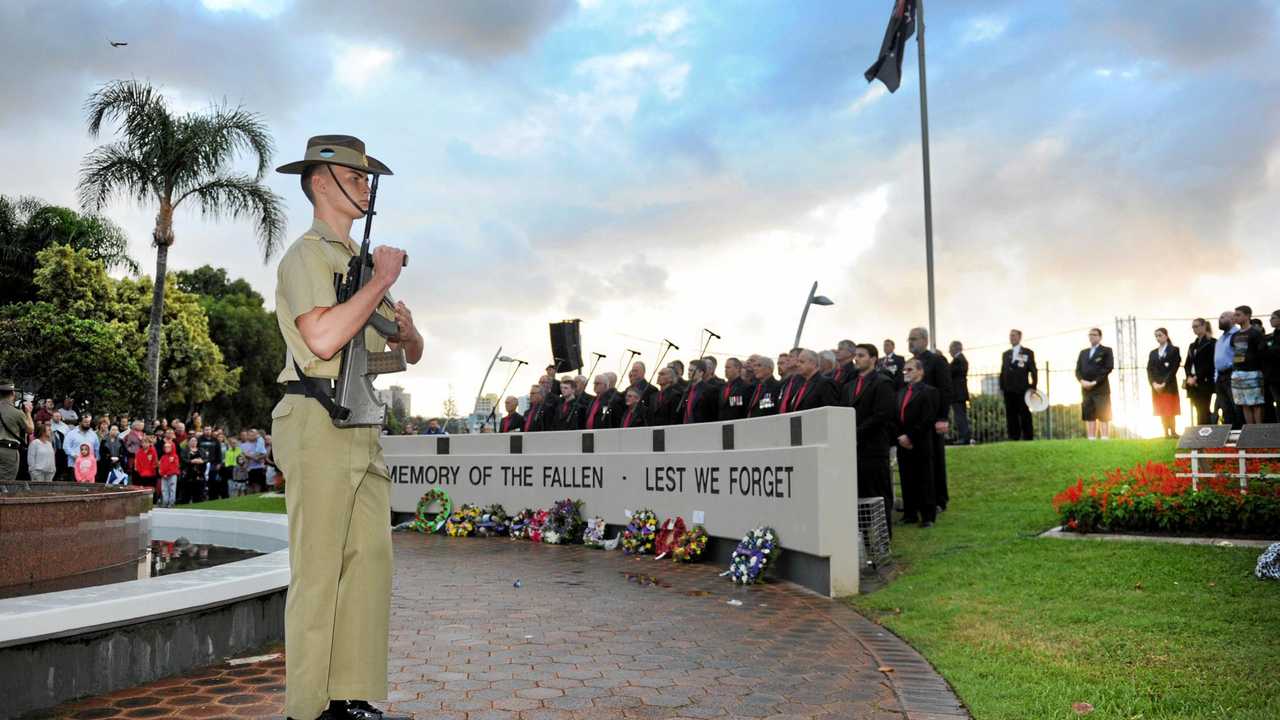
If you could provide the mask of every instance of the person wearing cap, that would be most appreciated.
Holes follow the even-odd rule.
[[[382,351],[386,344],[403,349],[408,363],[417,363],[423,354],[423,340],[406,305],[396,302],[393,314],[382,301],[399,276],[406,257],[403,250],[382,245],[372,250],[372,279],[348,300],[338,304],[333,277],[347,273],[349,262],[360,250],[350,236],[353,223],[366,215],[370,200],[369,175],[391,175],[388,167],[365,153],[364,142],[351,136],[325,135],[310,138],[304,159],[278,168],[278,172],[300,175],[301,189],[313,206],[313,225],[285,251],[277,271],[276,313],[287,351],[279,381],[286,384],[286,393],[272,412],[275,462],[289,479],[285,490],[288,513],[291,580],[286,603],[286,714],[294,720],[374,719],[383,717],[368,701],[387,697],[388,628],[392,565],[390,530],[390,476],[383,458],[378,427],[337,428],[318,399],[299,390],[304,376],[326,382],[339,376],[344,346],[361,331],[371,352]],[[399,324],[399,333],[390,342],[365,325],[375,311]]]
[[[22,409],[14,405],[15,386],[12,380],[2,379],[0,383],[0,481],[12,481],[16,480],[21,462],[21,451],[24,439],[35,430],[32,415],[32,407],[30,402],[24,402]]]
[[[1086,426],[1086,433],[1089,440],[1100,438],[1104,440],[1109,439],[1109,425],[1112,418],[1110,397],[1109,376],[1114,368],[1114,356],[1111,348],[1101,345],[1102,331],[1098,328],[1092,328],[1087,335],[1091,346],[1079,352],[1075,374],[1082,389],[1082,418]]]

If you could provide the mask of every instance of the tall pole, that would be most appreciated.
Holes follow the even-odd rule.
[[[925,33],[924,0],[916,0],[917,19],[918,69],[919,70],[923,176],[926,245],[928,308],[930,340],[931,349],[936,349],[937,344],[934,276],[930,163],[925,54]]]
[[[502,352],[502,347],[499,346],[488,367],[485,373],[480,387],[479,387],[475,401],[473,405],[473,415],[478,411],[478,405],[482,397],[485,384],[487,383],[487,379]]]
[[[808,310],[815,296],[818,283],[816,280],[812,286],[805,303],[796,333],[794,342],[792,347],[800,347],[800,341]]]

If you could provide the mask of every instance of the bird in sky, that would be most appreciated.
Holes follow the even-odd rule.
[[[124,42],[112,41],[108,39],[109,44],[114,48],[118,48],[127,46],[129,42]]]

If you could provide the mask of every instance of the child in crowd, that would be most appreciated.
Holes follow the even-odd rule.
[[[177,479],[181,469],[180,460],[175,441],[165,438],[162,451],[159,458],[159,473],[161,480],[161,507],[171,508],[175,506],[176,498],[176,489]]]
[[[138,485],[152,488],[154,493],[158,488],[159,460],[154,437],[150,435],[143,435],[139,451],[134,457],[134,469]]]
[[[235,461],[235,465],[232,478],[230,495],[233,497],[245,494],[246,484],[248,480],[248,458],[242,454],[238,454]]]
[[[107,478],[107,484],[112,485],[120,485],[122,486],[129,485],[129,474],[123,469],[121,460],[117,459],[109,472]]]
[[[88,443],[81,443],[78,455],[74,464],[74,473],[76,482],[81,483],[93,483],[96,481],[97,469],[97,460],[94,456],[91,448]]]

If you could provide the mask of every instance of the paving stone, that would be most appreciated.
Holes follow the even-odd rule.
[[[785,582],[742,588],[727,584],[712,565],[659,563],[576,546],[547,546],[506,540],[396,534],[389,670],[391,704],[374,702],[400,713],[435,720],[595,720],[619,718],[862,718],[882,720],[935,717],[956,720],[968,717],[950,689],[915,650],[845,606]],[[228,719],[283,717],[284,662],[278,658],[245,666],[221,665],[52,709],[44,716],[93,720],[130,717]],[[651,586],[629,582],[623,573],[641,570],[661,581]],[[882,663],[896,666],[891,676],[876,670]],[[513,577],[524,578],[523,588],[511,588]],[[743,608],[726,604],[730,597],[743,601]]]

